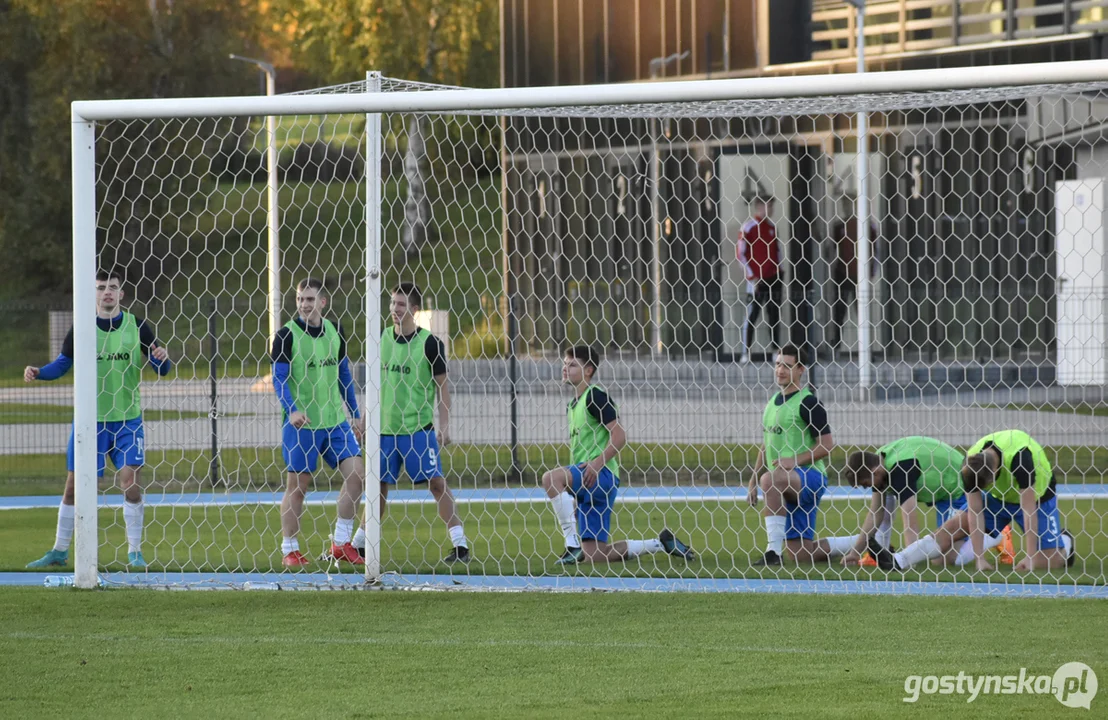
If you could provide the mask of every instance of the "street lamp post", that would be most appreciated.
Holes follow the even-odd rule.
[[[859,386],[862,392],[866,392],[873,382],[873,371],[871,349],[870,306],[872,294],[869,271],[871,250],[870,243],[868,156],[868,114],[861,110],[856,117],[858,147],[856,172],[858,181],[855,215],[857,231],[858,333],[859,368]],[[857,73],[865,73],[865,10],[866,0],[845,0],[855,8],[857,36]]]
[[[280,266],[278,190],[277,174],[278,170],[275,130],[275,116],[266,116],[267,151],[267,174],[268,256],[267,261],[268,273],[268,306],[269,338],[273,337],[280,326],[281,308],[281,289]],[[254,64],[266,74],[266,94],[270,96],[275,95],[276,71],[272,64],[260,60],[234,54],[230,54],[230,59]]]
[[[654,355],[660,355],[663,349],[662,334],[662,288],[661,229],[662,215],[660,205],[660,186],[661,164],[658,142],[659,131],[657,118],[652,118],[650,131],[652,148],[650,178],[652,241],[653,248],[652,269],[652,277],[654,289],[653,296],[651,348]],[[689,50],[683,52],[654,58],[649,63],[650,78],[654,80],[658,78],[661,72],[669,63],[683,59],[691,55]]]

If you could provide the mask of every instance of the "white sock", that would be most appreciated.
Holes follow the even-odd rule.
[[[633,558],[640,555],[661,552],[665,549],[659,539],[650,539],[648,540],[629,540],[625,541],[627,547],[626,558]]]
[[[366,535],[363,527],[359,526],[353,537],[352,542],[351,540],[353,546],[358,549],[364,549],[366,545]]]
[[[783,551],[785,539],[787,519],[785,516],[766,516],[764,521],[767,537],[766,552],[771,551],[781,555]]]
[[[959,547],[958,554],[954,562],[955,566],[962,566],[974,561],[975,556],[970,538],[966,538]],[[984,537],[984,549],[988,550],[999,545],[1003,541],[1003,537],[998,533],[995,537],[987,534]]]
[[[580,547],[581,543],[577,529],[575,499],[566,492],[561,492],[551,499],[551,504],[563,534],[567,547]]]
[[[468,543],[464,531],[463,526],[459,525],[448,528],[451,541],[454,547],[464,547],[468,548]]]
[[[299,543],[297,538],[284,537],[281,546],[281,551],[283,555],[287,555],[292,552],[299,551]]]
[[[1071,538],[1067,535],[1062,535],[1061,537],[1067,560],[1073,552],[1073,542]]]
[[[56,540],[54,550],[60,552],[67,552],[71,543],[74,532],[75,514],[75,506],[62,503],[59,508],[56,532]]]
[[[836,537],[824,538],[823,541],[827,543],[829,558],[834,558],[844,555],[852,549],[855,545],[857,538],[856,536],[848,536],[844,537]]]
[[[353,532],[354,518],[345,519],[340,517],[336,522],[333,540],[334,544],[341,546],[350,542]]]
[[[141,550],[142,538],[144,526],[144,505],[141,500],[137,503],[133,503],[125,501],[123,511],[125,526],[125,532],[129,548],[129,552],[137,552]]]
[[[928,535],[905,548],[900,552],[894,554],[894,558],[898,567],[903,570],[919,562],[943,556],[934,536]]]
[[[875,538],[882,547],[888,548],[891,546],[892,526],[893,517],[898,505],[898,498],[892,495],[884,496],[883,504],[885,511],[885,518],[876,531]]]

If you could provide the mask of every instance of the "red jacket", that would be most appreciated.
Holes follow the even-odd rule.
[[[744,268],[746,280],[750,281],[774,278],[780,272],[781,256],[774,223],[767,218],[759,220],[751,218],[744,223],[739,233],[737,247],[737,258]]]

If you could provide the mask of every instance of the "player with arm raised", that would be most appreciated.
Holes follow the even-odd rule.
[[[626,443],[626,434],[619,420],[616,406],[603,389],[592,383],[599,361],[598,354],[589,346],[577,346],[567,350],[563,361],[562,382],[574,388],[574,399],[568,404],[567,415],[570,433],[570,466],[554,469],[544,474],[542,482],[564,536],[566,547],[557,564],[570,565],[579,563],[620,562],[648,553],[665,552],[688,561],[696,560],[694,552],[667,529],[662,530],[657,539],[619,541],[610,544],[610,521],[619,486],[619,453]]]
[[[806,366],[797,346],[787,345],[779,349],[775,363],[775,380],[780,390],[770,399],[763,413],[764,442],[748,487],[748,500],[753,508],[758,506],[760,487],[765,496],[763,512],[767,541],[764,555],[754,562],[754,566],[781,566],[784,548],[797,563],[812,563],[843,555],[853,547],[855,536],[816,539],[815,530],[819,503],[827,487],[826,460],[835,446],[825,409],[811,390],[800,385]]]
[[[144,461],[144,431],[139,388],[144,355],[159,375],[167,375],[172,366],[166,350],[159,345],[153,330],[146,321],[120,309],[124,295],[121,275],[115,271],[99,271],[96,275],[97,375],[97,475],[102,478],[109,457],[116,469],[118,481],[124,496],[123,512],[128,549],[128,565],[135,569],[147,567],[141,548],[144,525],[144,513],[140,474]],[[67,474],[64,492],[58,515],[55,546],[41,558],[29,564],[28,569],[66,565],[74,528],[74,440],[71,432],[67,450]],[[70,328],[57,359],[42,368],[27,366],[24,372],[24,382],[57,380],[72,368],[74,356],[73,332]]]
[[[978,571],[994,570],[986,555],[988,535],[995,538],[1008,523],[1014,521],[1023,529],[1024,555],[1014,568],[1019,572],[1069,567],[1075,562],[1073,536],[1060,527],[1053,470],[1043,448],[1026,433],[1018,430],[1007,430],[990,434],[971,446],[961,470],[961,477],[967,500],[967,511],[952,516],[943,526],[943,531],[921,539],[897,553],[883,551],[876,553],[879,566],[885,570],[905,570],[919,562],[946,555],[953,544],[967,537],[971,540],[960,549],[958,563],[964,562],[964,555],[975,560]]]
[[[449,389],[445,351],[442,341],[417,324],[413,313],[422,308],[422,293],[415,284],[404,282],[391,295],[390,310],[394,326],[385,330],[381,339],[381,415],[380,510],[382,519],[385,515],[389,487],[397,483],[402,466],[413,484],[427,483],[437,506],[439,516],[446,525],[453,548],[443,560],[448,564],[469,562],[471,555],[453,495],[443,475],[440,450],[451,442],[450,429],[451,398]],[[354,545],[365,554],[365,531],[359,530]],[[439,422],[435,427],[436,400]]]
[[[304,500],[321,456],[328,465],[339,470],[343,478],[331,551],[332,558],[364,566],[364,560],[351,544],[357,508],[362,493],[364,468],[359,441],[364,432],[364,421],[359,411],[352,374],[346,354],[346,341],[341,328],[321,316],[328,302],[322,282],[308,277],[297,285],[297,316],[277,332],[272,347],[273,385],[283,411],[282,449],[287,471],[287,486],[281,505],[282,542],[281,551],[285,567],[301,567],[311,562],[300,550],[298,536]],[[343,405],[354,419],[353,427],[348,420]]]

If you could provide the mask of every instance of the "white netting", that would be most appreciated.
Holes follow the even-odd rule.
[[[772,347],[790,341],[813,355],[806,377],[825,407],[835,443],[815,535],[848,538],[860,529],[869,494],[845,485],[844,457],[908,435],[929,435],[964,450],[990,432],[1019,427],[1041,442],[1057,473],[1059,520],[1077,542],[1073,567],[1025,574],[1006,568],[987,574],[920,564],[896,578],[1000,584],[1006,589],[1104,584],[1108,417],[1103,412],[1105,365],[1104,191],[1108,83],[849,96],[383,116],[382,203],[382,317],[398,281],[414,281],[424,292],[422,323],[444,340],[453,405],[442,473],[454,493],[472,555],[470,564],[443,564],[452,543],[430,492],[400,480],[381,526],[381,568],[417,583],[459,580],[477,586],[550,587],[549,576],[617,578],[634,587],[692,587],[690,581],[786,578],[807,582],[884,579],[884,573],[832,563],[755,567],[767,544],[765,521],[744,499],[762,436],[762,409],[775,390]],[[220,583],[283,576],[279,503],[285,484],[281,411],[271,383],[266,291],[267,232],[264,118],[100,122],[97,126],[99,265],[124,268],[129,310],[147,319],[177,364],[169,377],[142,385],[147,422],[145,558],[155,572],[228,574]],[[365,115],[278,117],[282,324],[296,314],[296,282],[320,277],[331,299],[324,316],[342,325],[356,381],[364,383],[367,181]],[[620,454],[620,488],[611,524],[613,539],[653,540],[667,527],[699,555],[691,564],[648,545],[624,564],[556,565],[566,543],[540,481],[546,471],[568,464],[565,388],[559,382],[565,346],[589,343],[604,354],[596,379],[615,400],[630,443]],[[856,111],[869,111],[873,384],[861,388],[856,309]],[[331,546],[340,476],[321,465],[304,511],[299,545],[317,571],[336,569],[317,558]],[[750,217],[760,199],[777,201],[769,212],[782,251],[780,281],[749,284],[735,251],[741,229],[753,246],[769,225]],[[123,512],[103,510],[101,564],[111,574],[126,566]],[[748,344],[743,328],[751,302],[781,309],[776,339],[760,317]],[[445,88],[383,79],[382,90],[405,92]],[[339,94],[368,91],[365,82],[318,90]],[[919,533],[931,532],[935,512],[922,508]],[[51,449],[61,451],[67,429],[52,427]],[[358,403],[376,410],[378,390],[370,386]],[[904,543],[898,518],[892,545]]]

